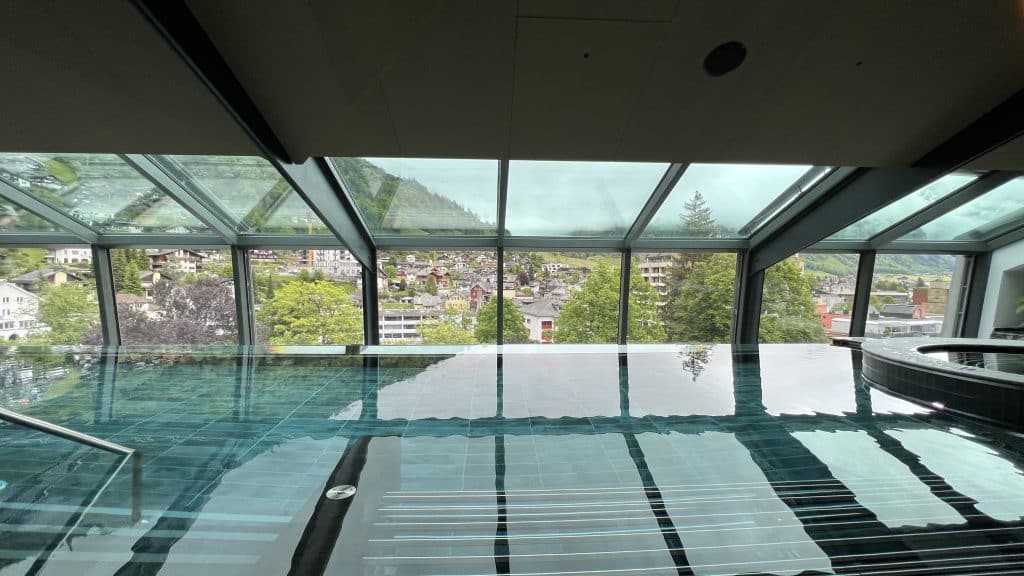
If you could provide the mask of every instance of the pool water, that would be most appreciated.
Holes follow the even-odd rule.
[[[581,574],[1024,574],[1024,442],[1020,437],[892,397],[860,382],[859,352],[822,345],[769,345],[740,353],[725,346],[525,347],[450,349],[284,350],[7,350],[0,359],[0,403],[8,408],[137,449],[143,454],[142,503],[133,501],[131,475],[119,456],[10,424],[0,427],[0,574],[144,574],[179,575],[346,574],[384,575]],[[358,487],[349,500],[326,500],[324,491],[339,484]],[[133,504],[142,506],[138,522],[130,517]]]
[[[1024,354],[993,350],[975,350],[963,349],[961,350],[939,350],[923,352],[926,356],[962,365],[1024,375]]]

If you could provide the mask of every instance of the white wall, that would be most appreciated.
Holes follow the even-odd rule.
[[[1024,322],[1024,316],[1016,313],[1017,299],[1024,296],[1024,240],[996,249],[993,253],[979,328],[979,337],[988,337],[994,327],[1014,327]]]

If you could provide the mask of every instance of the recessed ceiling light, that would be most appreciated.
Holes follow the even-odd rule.
[[[745,45],[737,41],[731,41],[722,44],[711,50],[705,58],[703,66],[706,73],[713,77],[720,77],[734,70],[742,64],[745,59],[747,52]]]

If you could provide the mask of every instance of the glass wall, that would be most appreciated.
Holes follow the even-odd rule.
[[[6,278],[0,282],[0,339],[8,343],[15,342],[29,344],[101,344],[102,338],[99,328],[99,316],[92,262],[92,252],[89,246],[71,246],[58,248],[0,248],[0,278]]]
[[[718,343],[729,342],[734,304],[736,265],[736,255],[732,253],[705,253],[654,252],[636,254],[633,258],[630,287],[628,343],[674,342]]]
[[[497,290],[502,289],[497,283],[497,257],[495,252],[463,250],[408,252],[393,250],[379,253],[379,319],[381,344],[456,344],[495,343],[497,339]]]
[[[309,249],[287,250],[254,249],[249,251],[252,274],[252,284],[257,344],[278,345],[346,345],[363,343],[362,299],[361,282],[362,267],[347,250],[329,249]]]
[[[815,314],[827,337],[849,336],[860,255],[851,253],[801,253],[797,261],[799,267],[802,271],[802,277],[810,282],[810,292],[813,302]],[[816,331],[807,341],[818,341],[818,335]],[[779,289],[782,283],[775,283],[772,289]],[[773,297],[767,291],[767,277],[765,298]]]
[[[513,306],[506,306],[504,337],[507,343],[525,342],[542,343],[617,343],[621,255],[613,252],[506,252],[503,289],[506,301]]]
[[[162,249],[111,249],[110,254],[121,341],[126,345],[178,344],[185,345],[234,344],[239,340],[234,299],[233,270],[229,250],[202,250],[183,248]]]
[[[858,257],[849,255],[817,254],[800,254],[784,260],[768,268],[765,273],[759,331],[759,341],[765,343],[802,343],[827,342],[825,322],[829,318],[827,300],[822,294],[827,290],[837,290],[844,277],[849,282],[848,271],[852,268],[852,282],[855,286]],[[840,310],[848,306],[836,301],[833,309]]]
[[[865,337],[880,338],[918,336],[940,336],[947,316],[947,305],[950,300],[951,284],[957,258],[951,255],[937,254],[879,254],[876,258],[870,298],[871,305],[865,329]]]

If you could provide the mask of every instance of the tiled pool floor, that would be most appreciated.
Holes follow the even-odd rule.
[[[630,347],[626,353],[580,348],[481,350],[432,355],[396,348],[379,356],[303,354],[195,354],[122,349],[117,355],[86,351],[7,351],[0,366],[0,403],[11,409],[136,449],[143,455],[141,519],[132,521],[132,475],[119,456],[10,424],[0,424],[0,575],[17,574],[365,574],[369,575],[468,574],[1019,574],[1024,573],[1024,442],[1017,435],[952,418],[871,389],[860,383],[856,352],[816,345],[774,345],[735,358],[728,347]],[[323,498],[324,489],[341,484],[357,485],[355,497],[337,502]]]

